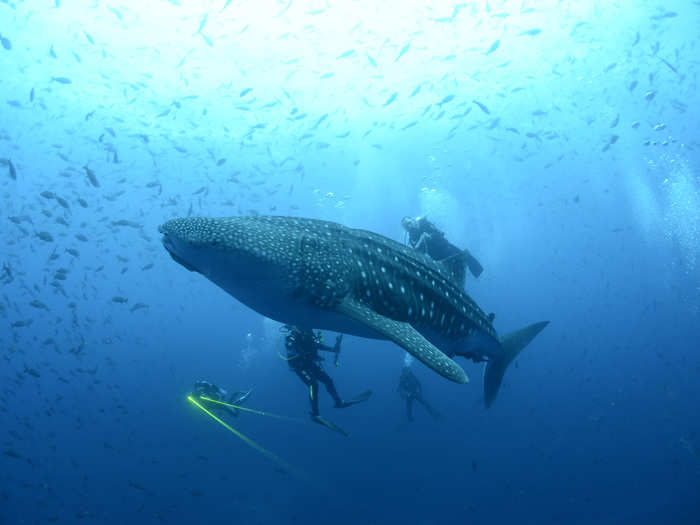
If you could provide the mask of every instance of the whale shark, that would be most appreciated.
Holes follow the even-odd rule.
[[[495,400],[507,367],[549,322],[538,322],[500,338],[493,326],[494,315],[486,314],[464,290],[449,268],[410,247],[373,232],[350,228],[335,222],[284,216],[236,216],[219,218],[201,217],[173,218],[159,226],[163,245],[174,261],[191,271],[198,272],[254,311],[279,322],[305,328],[329,330],[364,337],[392,341],[445,378],[458,383],[469,382],[466,374],[452,357],[461,356],[476,362],[484,362],[484,401],[487,408]]]

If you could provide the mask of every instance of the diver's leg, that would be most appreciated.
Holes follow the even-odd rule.
[[[319,389],[317,381],[312,381],[309,386],[309,393],[311,409],[311,414],[312,418],[319,416],[320,412],[319,413],[319,408],[318,393]]]
[[[319,415],[318,392],[318,383],[307,368],[294,368],[293,370],[302,381],[309,389],[309,398],[311,409],[311,414],[312,418]]]
[[[409,422],[413,422],[412,408],[413,406],[413,397],[409,396],[406,399],[407,414],[407,418]]]
[[[347,406],[346,404],[339,395],[332,379],[326,372],[319,367],[315,371],[315,378],[323,384],[329,394],[333,399],[335,403],[335,408],[341,408]]]
[[[416,396],[415,400],[422,404],[431,416],[436,420],[440,418],[440,414],[428,403],[423,399],[422,395],[420,396]]]

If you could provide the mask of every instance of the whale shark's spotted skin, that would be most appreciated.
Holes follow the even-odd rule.
[[[503,358],[503,350],[488,315],[461,288],[441,264],[410,248],[378,234],[320,220],[275,216],[210,218],[196,217],[172,219],[160,226],[164,245],[175,260],[191,270],[200,272],[247,305],[265,315],[281,322],[313,328],[335,330],[362,336],[385,338],[397,343],[444,376],[459,382],[466,382],[466,374],[447,355],[461,354],[478,360]],[[469,343],[476,338],[479,344]]]

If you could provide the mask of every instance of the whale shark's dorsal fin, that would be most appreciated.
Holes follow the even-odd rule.
[[[408,323],[394,320],[380,314],[347,295],[336,307],[337,311],[371,328],[383,337],[392,341],[403,348],[417,359],[446,378],[459,383],[468,383],[468,377],[462,368],[450,358],[427,340],[414,328]]]

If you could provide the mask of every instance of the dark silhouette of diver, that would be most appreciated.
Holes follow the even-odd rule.
[[[252,390],[244,391],[236,391],[229,395],[227,391],[210,382],[203,380],[199,380],[194,383],[193,396],[199,398],[203,404],[207,405],[211,409],[223,412],[234,416],[238,416],[239,410],[227,405],[240,405],[250,397]],[[209,401],[201,398],[207,398],[214,401]],[[220,402],[225,404],[216,403]]]
[[[408,243],[416,250],[428,255],[434,260],[442,262],[463,287],[464,284],[467,266],[474,277],[478,278],[484,269],[475,257],[467,250],[461,250],[446,239],[444,233],[425,217],[405,217],[400,221],[408,236]]]
[[[321,416],[319,410],[318,394],[319,390],[319,382],[323,384],[335,403],[335,408],[345,408],[367,400],[373,392],[369,389],[353,399],[345,401],[339,396],[332,379],[322,368],[321,363],[324,359],[318,354],[319,350],[336,353],[336,366],[342,340],[342,334],[337,336],[335,344],[332,348],[322,343],[322,332],[315,333],[310,329],[302,329],[295,326],[286,325],[282,328],[287,331],[284,342],[287,354],[286,359],[290,367],[309,388],[309,395],[311,407],[311,417],[313,421],[342,434],[347,435],[341,428]]]
[[[398,387],[397,389],[401,397],[406,403],[407,417],[410,422],[414,421],[412,410],[414,400],[422,404],[431,416],[436,420],[440,419],[440,414],[430,405],[424,400],[422,392],[422,386],[419,380],[411,371],[409,366],[404,366],[402,369]]]

